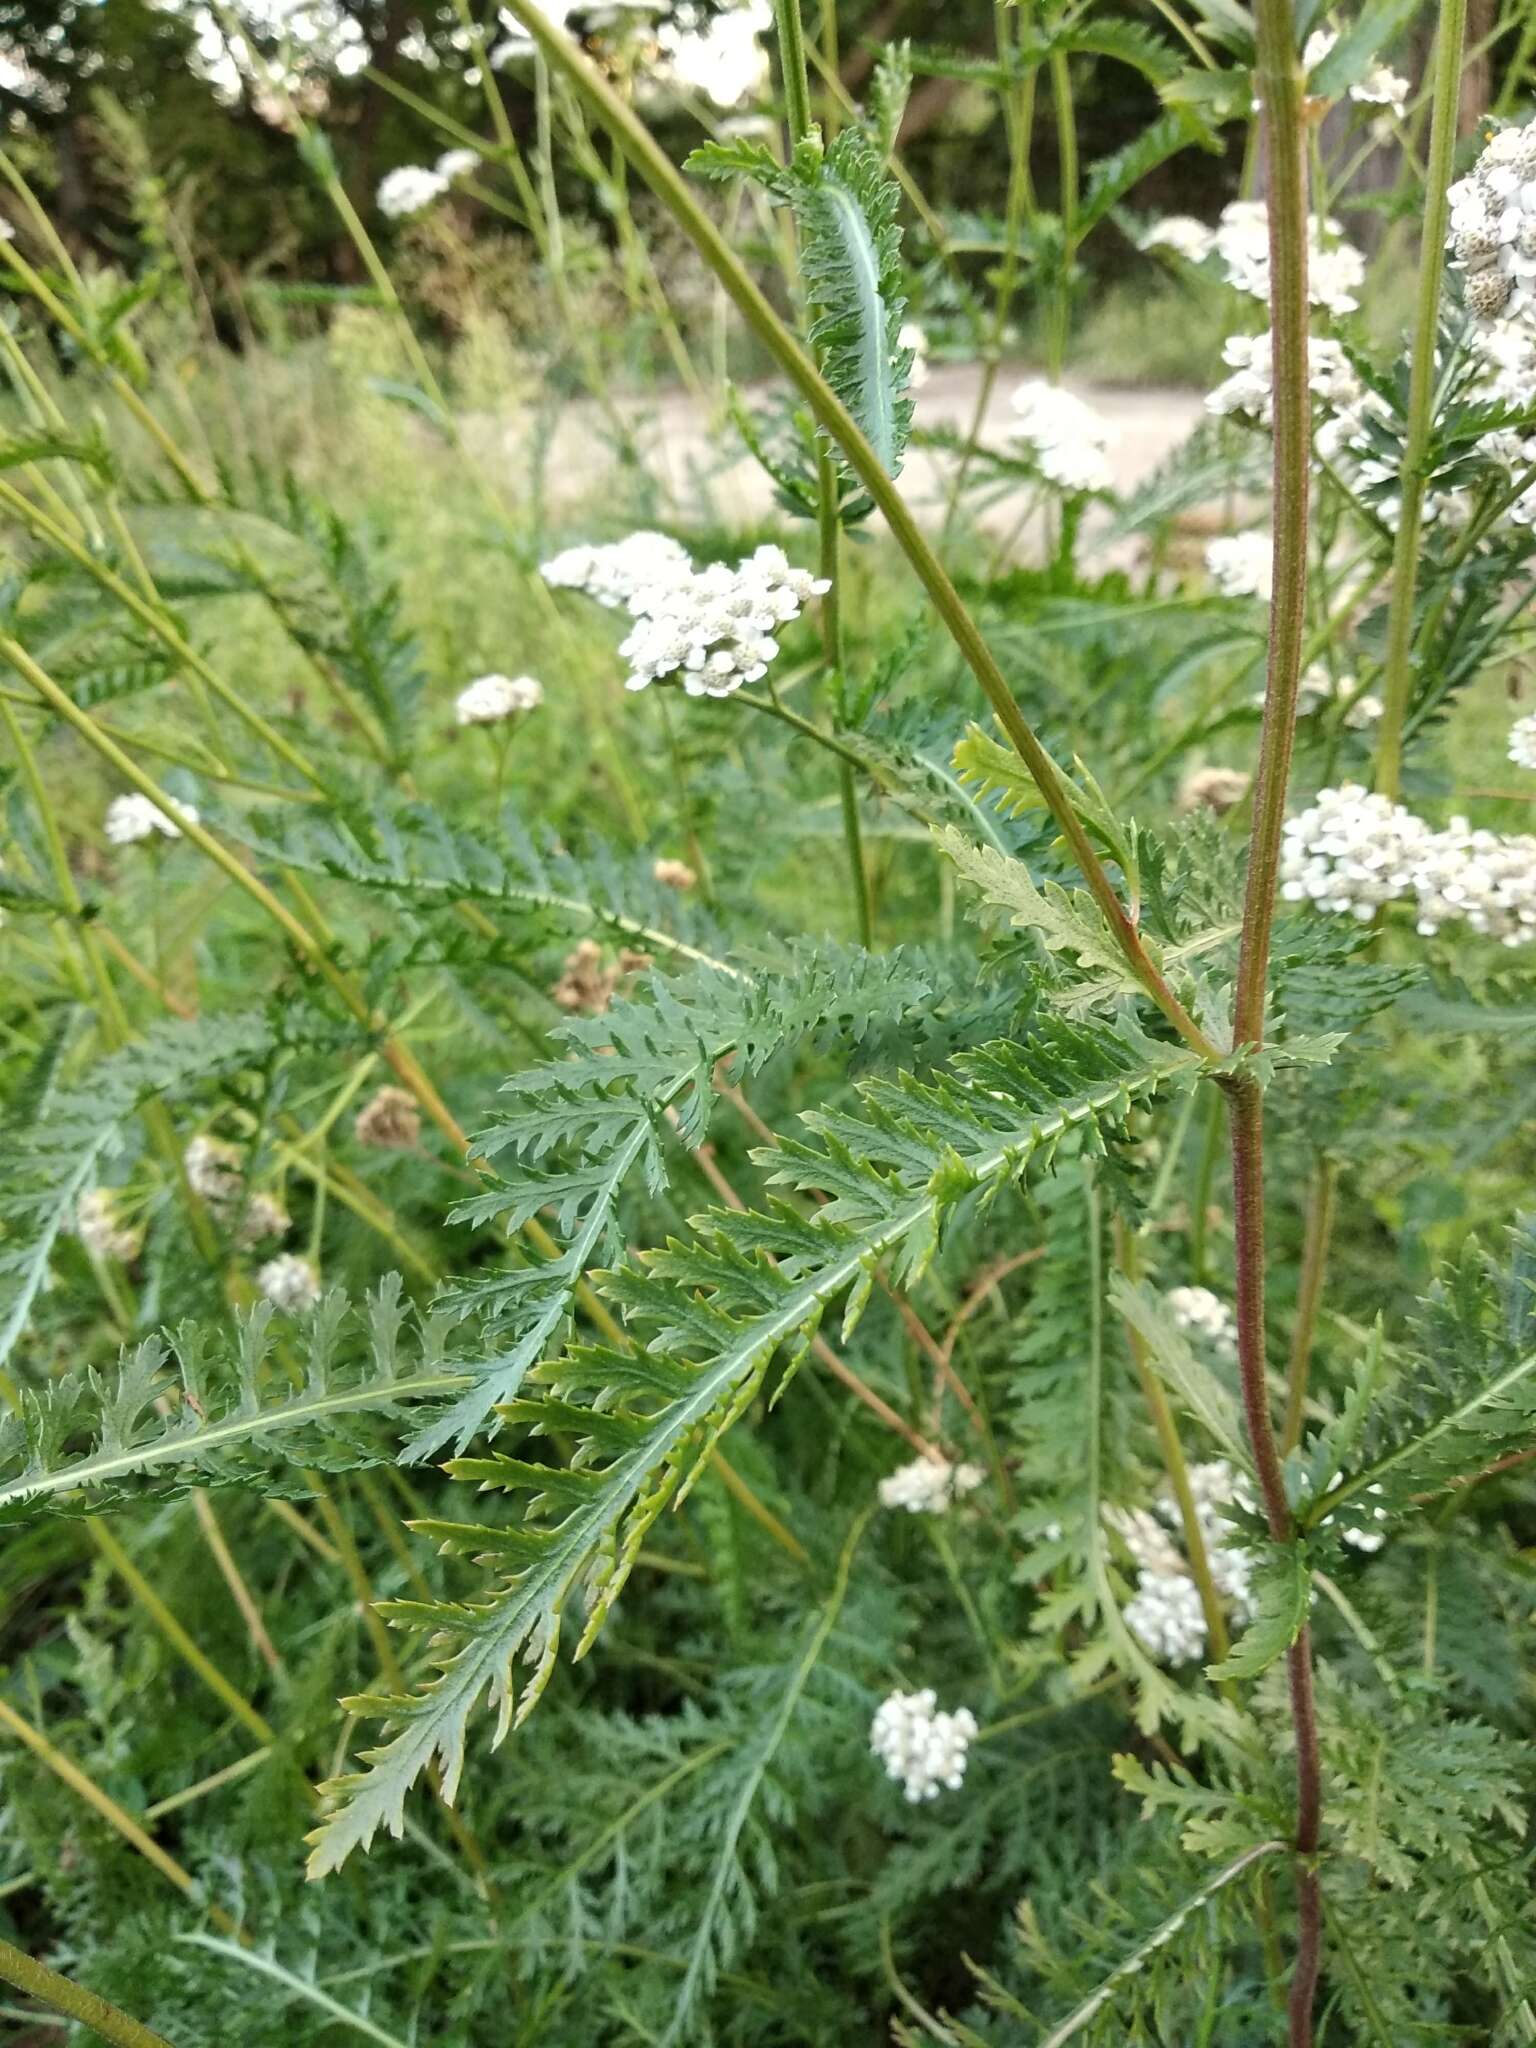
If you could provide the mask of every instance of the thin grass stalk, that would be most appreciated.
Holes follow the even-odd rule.
[[[1454,162],[1461,68],[1468,0],[1443,0],[1438,10],[1431,131],[1424,197],[1418,285],[1406,433],[1400,480],[1400,511],[1394,547],[1391,592],[1382,684],[1383,712],[1379,728],[1375,779],[1377,791],[1395,800],[1400,790],[1404,733],[1413,680],[1414,618],[1426,482],[1425,472],[1437,379],[1435,359],[1449,214],[1448,194]]]
[[[997,380],[1019,276],[1020,243],[1024,226],[1034,213],[1034,196],[1029,159],[1038,73],[1033,69],[1007,86],[1003,96],[1004,121],[1009,151],[1009,173],[1005,204],[1003,254],[990,331],[983,349],[982,371],[967,432],[946,501],[942,532],[947,534],[956,513]],[[994,38],[999,62],[1008,66],[1019,57],[1012,23],[1016,10],[1004,0],[994,0]]]
[[[824,379],[805,349],[776,313],[654,139],[580,50],[549,23],[532,0],[508,0],[508,9],[619,140],[634,165],[721,282],[768,352],[805,398],[818,421],[840,447],[888,525],[1039,789],[1114,939],[1138,982],[1185,1042],[1208,1058],[1218,1052],[1173,992],[1148,954],[1092,845],[1055,766],[1020,709],[993,654],[907,504],[849,411]]]
[[[89,1534],[112,1570],[116,1572],[162,1634],[195,1675],[251,1733],[259,1744],[271,1747],[277,1740],[276,1731],[245,1697],[238,1687],[208,1658],[99,1517],[86,1518]]]
[[[165,2038],[97,1994],[81,1986],[0,1938],[0,1978],[118,2048],[172,2048]]]
[[[1196,1505],[1176,1421],[1166,1393],[1152,1365],[1147,1346],[1139,1331],[1127,1321],[1124,1331],[1138,1382],[1152,1422],[1166,1473],[1178,1510],[1190,1573],[1199,1594],[1212,1663],[1224,1662],[1231,1646],[1226,1619],[1212,1573],[1208,1549]],[[1136,1236],[1117,1215],[1112,1224],[1116,1262],[1127,1281],[1134,1283],[1140,1276],[1139,1248]]]
[[[15,1737],[51,1772],[188,1899],[200,1900],[198,1883],[182,1865],[149,1836],[140,1824],[84,1771],[28,1722],[11,1704],[0,1697],[0,1727]],[[232,1917],[214,1902],[203,1902],[209,1919],[225,1933],[244,1939]]]
[[[1053,50],[1049,62],[1053,104],[1057,129],[1060,190],[1059,209],[1061,228],[1061,270],[1053,300],[1048,359],[1050,382],[1059,383],[1062,374],[1071,324],[1072,280],[1076,254],[1079,173],[1076,119],[1070,80],[1070,63],[1065,51]]]
[[[1233,1045],[1241,1053],[1255,1052],[1263,1043],[1273,916],[1306,621],[1311,408],[1308,379],[1307,196],[1301,70],[1292,0],[1257,0],[1258,82],[1268,145],[1268,206],[1274,377],[1274,563],[1266,686],[1232,1024]],[[1231,1130],[1238,1356],[1244,1417],[1272,1541],[1285,1544],[1294,1534],[1269,1403],[1265,1339],[1265,1240],[1262,1088],[1250,1070],[1239,1070],[1226,1082]],[[1312,2048],[1314,2003],[1320,1962],[1321,1898],[1316,1864],[1321,1812],[1321,1761],[1316,1719],[1309,1627],[1304,1623],[1287,1654],[1288,1693],[1295,1741],[1297,1948],[1288,2001],[1289,2048]]]
[[[1307,1207],[1297,1301],[1287,1377],[1287,1404],[1281,1440],[1282,1455],[1287,1455],[1300,1443],[1317,1317],[1323,1291],[1334,1212],[1337,1177],[1337,1164],[1324,1154],[1317,1163]]]

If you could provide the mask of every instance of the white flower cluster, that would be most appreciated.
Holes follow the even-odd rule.
[[[1296,711],[1298,717],[1304,717],[1341,702],[1346,706],[1342,721],[1349,729],[1360,730],[1380,720],[1384,710],[1383,700],[1371,693],[1356,694],[1359,685],[1352,675],[1334,676],[1324,663],[1313,663],[1302,672],[1298,684]],[[1256,706],[1263,707],[1266,694],[1261,689],[1251,700]]]
[[[1536,314],[1536,151],[1536,124],[1498,130],[1491,136],[1471,174],[1450,187],[1450,247],[1465,275],[1464,294],[1467,307],[1477,318],[1490,321],[1502,315],[1531,320]]]
[[[1012,438],[1025,444],[1044,478],[1068,492],[1109,491],[1114,478],[1107,454],[1118,438],[1117,430],[1090,406],[1065,391],[1042,380],[1031,380],[1014,389],[1010,403],[1017,417],[1009,430]]]
[[[879,1481],[878,1494],[881,1505],[889,1509],[903,1509],[911,1513],[944,1513],[961,1497],[982,1485],[986,1477],[985,1467],[972,1463],[952,1464],[948,1461],[919,1457]]]
[[[294,1254],[282,1253],[262,1265],[255,1276],[261,1293],[280,1310],[296,1315],[312,1309],[319,1300],[321,1290],[319,1276],[309,1260]]]
[[[1170,1491],[1158,1496],[1155,1516],[1144,1510],[1108,1510],[1105,1517],[1121,1536],[1139,1569],[1136,1592],[1124,1611],[1124,1620],[1155,1660],[1172,1666],[1196,1661],[1205,1651],[1207,1632],[1198,1588],[1167,1531],[1180,1525],[1178,1507]],[[1223,1460],[1191,1466],[1188,1479],[1215,1589],[1244,1622],[1253,1618],[1254,1554],[1236,1536],[1236,1527],[1227,1511],[1234,1505],[1252,1507],[1244,1480]]]
[[[1207,1632],[1198,1588],[1187,1572],[1143,1572],[1136,1593],[1124,1608],[1123,1619],[1154,1661],[1173,1667],[1198,1660],[1204,1652]]]
[[[761,676],[778,651],[777,629],[798,616],[807,598],[824,594],[830,583],[791,566],[781,547],[766,543],[734,567],[716,562],[697,570],[679,543],[660,533],[639,532],[616,544],[570,547],[541,566],[541,575],[552,587],[579,589],[610,609],[628,609],[636,623],[619,648],[631,665],[625,686],[633,691],[678,674],[689,695],[723,696]]]
[[[1415,902],[1417,928],[1425,937],[1456,921],[1511,948],[1536,940],[1536,838],[1472,829],[1465,818],[1453,818],[1447,828],[1438,831],[1400,805],[1353,784],[1320,791],[1312,805],[1285,824],[1280,888],[1287,901],[1309,901],[1322,911],[1368,922],[1382,905],[1411,898]]]
[[[734,567],[712,562],[673,585],[635,596],[636,623],[618,650],[631,664],[625,687],[633,691],[677,674],[689,696],[724,696],[763,675],[778,652],[777,629],[798,616],[806,599],[826,593],[830,582],[791,566],[781,547],[766,543]]]
[[[615,543],[571,546],[540,566],[540,575],[551,588],[567,588],[581,591],[608,609],[639,609],[638,601],[659,588],[687,580],[694,572],[690,557],[677,541],[657,531],[638,531]]]
[[[930,1687],[914,1694],[892,1693],[874,1714],[869,1744],[892,1780],[902,1783],[907,1800],[914,1803],[935,1798],[941,1789],[958,1790],[965,1775],[970,1744],[979,1727],[970,1709],[962,1708],[953,1713],[936,1711],[936,1693]]]
[[[142,794],[134,792],[115,797],[105,813],[104,828],[107,839],[113,844],[126,845],[144,841],[157,832],[170,839],[182,837],[181,828],[166,812]],[[193,824],[199,821],[199,813],[193,805],[178,801],[178,808]]]
[[[716,107],[729,108],[766,93],[771,83],[770,60],[760,37],[772,24],[773,12],[767,0],[748,0],[729,11],[700,22],[662,22],[655,33],[664,61],[661,70],[681,87],[704,94]]]
[[[447,190],[449,181],[438,170],[424,166],[404,165],[391,170],[380,180],[376,194],[377,209],[388,219],[398,219],[414,215],[433,203]]]
[[[432,167],[409,165],[397,167],[384,175],[377,188],[376,200],[379,210],[386,218],[397,219],[414,215],[434,203],[447,192],[454,181],[477,170],[481,161],[479,151],[463,147],[444,152]]]
[[[1387,1542],[1386,1531],[1379,1529],[1350,1527],[1341,1531],[1341,1541],[1365,1555],[1377,1554]],[[1378,1523],[1389,1521],[1388,1510],[1376,1505],[1370,1512],[1370,1519]],[[1382,1489],[1379,1484],[1374,1484],[1367,1489],[1368,1494],[1380,1496]],[[1323,1527],[1333,1522],[1334,1515],[1324,1517]]]
[[[908,374],[908,388],[914,391],[920,388],[927,382],[930,372],[928,357],[929,344],[926,332],[918,323],[909,321],[901,326],[898,336],[898,348],[911,351],[912,360]]]
[[[1349,98],[1363,104],[1384,106],[1401,119],[1405,113],[1411,88],[1411,80],[1382,63],[1376,63],[1349,91]]]
[[[1189,263],[1200,263],[1213,251],[1216,233],[1204,223],[1191,216],[1171,215],[1153,223],[1141,236],[1138,245],[1143,251],[1165,248]]]
[[[461,726],[502,723],[519,713],[534,709],[543,702],[544,690],[540,682],[529,676],[510,678],[500,673],[490,673],[475,679],[455,698],[456,721]]]
[[[291,1225],[288,1213],[274,1196],[260,1191],[253,1192],[242,1206],[244,1182],[240,1149],[232,1144],[199,1133],[186,1146],[182,1162],[189,1186],[223,1222],[238,1221],[236,1243],[247,1247],[284,1234]]]
[[[1509,732],[1507,750],[1508,758],[1517,765],[1524,768],[1536,770],[1536,714],[1530,714],[1517,721]]]
[[[1232,1309],[1214,1292],[1202,1286],[1179,1286],[1168,1291],[1164,1297],[1165,1304],[1176,1326],[1181,1330],[1204,1341],[1220,1356],[1234,1359],[1237,1353],[1236,1322]]]
[[[1396,531],[1401,509],[1402,425],[1380,394],[1367,390],[1319,424],[1314,443],[1319,460],[1332,466],[1357,493],[1370,498],[1373,511],[1389,529]],[[1425,490],[1421,516],[1426,523],[1438,521],[1459,524],[1471,509],[1470,494],[1430,487]],[[1484,443],[1484,454],[1509,452],[1490,439]],[[1373,434],[1372,427],[1386,428],[1387,445],[1384,453],[1380,433]]]
[[[1219,592],[1228,597],[1253,596],[1268,604],[1273,594],[1273,541],[1269,534],[1257,531],[1215,538],[1206,548],[1205,565]]]
[[[1268,306],[1270,299],[1269,253],[1267,208],[1263,202],[1238,200],[1224,208],[1213,242],[1214,253],[1222,264],[1228,283]],[[1365,259],[1359,251],[1342,239],[1341,223],[1330,217],[1320,224],[1314,218],[1309,226],[1308,281],[1311,303],[1336,315],[1355,310],[1360,302],[1355,295],[1365,276]]]
[[[98,1186],[84,1194],[77,1205],[73,1227],[81,1242],[93,1256],[127,1262],[136,1256],[142,1243],[142,1232],[122,1222],[117,1209],[117,1190]]]
[[[1273,408],[1272,334],[1267,332],[1258,336],[1235,335],[1223,344],[1223,359],[1234,373],[1205,398],[1206,410],[1217,415],[1241,414],[1271,424]],[[1361,394],[1360,382],[1340,344],[1323,336],[1308,338],[1308,380],[1313,397],[1335,410],[1356,404]]]

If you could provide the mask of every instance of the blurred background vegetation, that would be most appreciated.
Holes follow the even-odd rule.
[[[432,160],[434,111],[482,133],[486,110],[472,59],[476,34],[493,53],[508,49],[506,20],[474,0],[287,0],[0,0],[0,90],[9,150],[76,255],[129,279],[166,271],[197,282],[198,315],[220,340],[238,348],[318,305],[323,320],[336,295],[368,297],[356,247],[294,142],[294,109],[325,129],[342,187],[378,238],[408,296],[439,339],[453,340],[488,298],[511,309],[531,267],[527,234],[493,189],[458,190],[450,211],[393,223],[377,213],[378,181],[397,166]],[[841,83],[855,97],[865,89],[877,51],[901,37],[913,40],[919,75],[901,131],[902,159],[948,229],[1002,214],[1009,160],[1001,100],[986,72],[994,47],[993,0],[836,0]],[[708,0],[606,1],[569,7],[569,21],[643,104],[647,119],[679,157],[732,111],[668,82],[657,38],[707,28],[722,10]],[[1107,325],[1084,343],[1112,374],[1204,373],[1205,350],[1168,346],[1165,321],[1115,303],[1115,289],[1128,281],[1157,308],[1165,273],[1120,235],[1098,237],[1085,258],[1084,301]],[[1142,132],[1159,109],[1155,84],[1126,63],[1088,58],[1075,62],[1076,154],[1083,163],[1109,155]],[[1214,215],[1238,187],[1241,155],[1185,150],[1155,168],[1136,190],[1137,212]],[[560,209],[575,231],[574,264],[599,268],[615,237],[613,212],[568,150],[554,166]],[[1499,78],[1521,54],[1518,23],[1499,33],[1495,0],[1473,0],[1469,45],[1482,53],[1467,75],[1468,114],[1490,103]],[[1400,205],[1395,149],[1357,174],[1352,238],[1377,242]],[[1046,93],[1034,109],[1030,166],[1038,206],[1048,216],[1058,201],[1062,140]],[[497,83],[520,147],[536,150],[537,116],[531,66],[496,57]],[[660,275],[669,293],[687,301],[687,278],[668,274],[663,236]],[[1153,0],[1134,13],[1164,32],[1163,9]],[[1402,57],[1417,73],[1424,53],[1410,46]]]

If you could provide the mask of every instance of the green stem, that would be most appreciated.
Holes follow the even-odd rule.
[[[1076,253],[1078,190],[1078,154],[1075,112],[1072,99],[1069,59],[1064,51],[1053,51],[1049,60],[1053,102],[1058,136],[1061,236],[1061,270],[1054,302],[1049,348],[1049,377],[1053,383],[1060,381],[1070,332],[1072,279]]]
[[[841,571],[842,553],[835,467],[824,449],[818,453],[818,518],[821,574],[829,587],[820,604],[823,640],[833,702],[841,708],[844,700],[846,663],[843,623]],[[845,759],[839,762],[840,805],[854,902],[856,928],[860,944],[868,950],[873,944],[873,907],[858,806],[858,788],[855,767]]]
[[[1376,789],[1394,800],[1400,791],[1404,730],[1413,677],[1414,614],[1426,479],[1425,468],[1432,427],[1436,371],[1435,358],[1449,210],[1448,191],[1454,164],[1461,64],[1468,0],[1443,0],[1438,12],[1431,132],[1423,207],[1419,278],[1406,433],[1402,462],[1400,514],[1395,541],[1382,691],[1385,704],[1378,737]]]
[[[813,125],[804,37],[799,0],[775,0],[775,15],[786,108],[786,119],[793,144],[805,139]]]
[[[1003,254],[990,331],[983,352],[982,371],[967,433],[947,497],[942,532],[946,537],[956,513],[999,373],[1019,271],[1019,247],[1024,224],[1034,213],[1034,198],[1029,161],[1037,77],[1033,70],[1009,84],[1003,96],[1004,121],[1009,150],[1009,174],[1005,206]],[[1014,10],[1003,0],[994,0],[994,35],[999,62],[1007,67],[1018,57],[1011,26]]]
[[[326,782],[308,761],[196,652],[161,611],[97,559],[72,536],[12,486],[0,478],[0,504],[22,521],[36,536],[70,558],[165,645],[188,670],[263,741],[275,755],[317,789],[327,790]]]
[[[276,1732],[225,1674],[208,1658],[99,1518],[88,1517],[86,1526],[97,1547],[155,1624],[192,1671],[227,1707],[262,1745],[276,1744]]]
[[[845,671],[841,576],[841,531],[836,468],[825,446],[817,446],[819,569],[828,586],[820,607],[823,642],[833,701],[840,709],[844,699]],[[776,16],[788,122],[792,148],[808,137],[813,126],[800,0],[776,0]],[[868,872],[863,848],[855,770],[844,760],[839,769],[840,806],[855,907],[855,922],[860,943],[868,950],[873,941],[873,917]]]
[[[93,338],[34,269],[21,256],[12,242],[0,242],[0,257],[7,262],[22,284],[40,303],[70,339],[101,372],[113,392],[161,452],[175,472],[189,498],[200,504],[208,503],[208,493],[183,456],[180,449],[129,382],[110,362]]]
[[[119,2048],[172,2048],[166,2039],[106,2000],[32,1958],[8,1942],[0,1938],[0,1978]]]
[[[1274,390],[1274,566],[1266,688],[1232,1022],[1233,1046],[1257,1049],[1263,1042],[1273,917],[1306,617],[1311,415],[1308,374],[1307,197],[1301,74],[1293,0],[1257,0],[1257,81],[1266,128]],[[1226,1082],[1231,1129],[1238,1358],[1244,1416],[1270,1536],[1279,1545],[1295,1535],[1269,1407],[1265,1349],[1265,1239],[1262,1087],[1246,1070]],[[1287,1654],[1288,1691],[1295,1750],[1297,1949],[1288,2000],[1288,2048],[1312,2048],[1314,2003],[1320,1964],[1321,1898],[1316,1863],[1321,1817],[1321,1759],[1314,1695],[1310,1631],[1304,1624]]]
[[[1038,787],[1117,944],[1142,987],[1185,1042],[1209,1058],[1218,1052],[1173,992],[1146,951],[1086,833],[1055,766],[1017,704],[995,658],[910,509],[851,414],[823,378],[803,346],[781,320],[655,140],[576,45],[549,22],[533,0],[508,0],[508,10],[594,109],[729,294],[750,326],[840,449],[881,513]]]
[[[1125,1334],[1138,1381],[1154,1426],[1165,1471],[1178,1508],[1188,1563],[1200,1597],[1212,1663],[1224,1662],[1231,1648],[1227,1622],[1214,1581],[1207,1548],[1176,1423],[1165,1391],[1151,1363],[1146,1344],[1139,1331],[1127,1320]],[[1119,1216],[1112,1225],[1117,1264],[1127,1281],[1133,1283],[1141,1276],[1138,1241]]]

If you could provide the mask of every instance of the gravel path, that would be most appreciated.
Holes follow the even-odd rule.
[[[773,487],[754,460],[743,452],[731,424],[715,422],[687,392],[673,388],[644,403],[625,406],[651,476],[692,520],[707,502],[723,524],[745,524],[765,517],[773,505]],[[1092,404],[1116,430],[1112,459],[1118,489],[1134,487],[1185,439],[1202,415],[1201,397],[1194,391],[1151,388],[1095,388],[1071,382],[1066,387]],[[556,426],[545,457],[547,488],[556,507],[590,502],[616,476],[610,431],[594,407],[584,402],[568,407]],[[974,412],[981,374],[977,365],[948,364],[935,367],[917,396],[916,425],[967,431]],[[942,510],[949,457],[913,448],[903,471],[903,487],[922,515],[936,521]],[[1033,370],[1006,364],[995,383],[983,422],[982,441],[1004,448],[1011,419],[1009,394]],[[526,461],[527,426],[520,421],[482,419],[478,430],[499,438],[504,461]],[[1017,526],[1023,494],[1011,491],[990,504],[978,521],[989,532],[1002,537]],[[1031,537],[1026,527],[1019,540],[1019,553],[1028,556]]]

